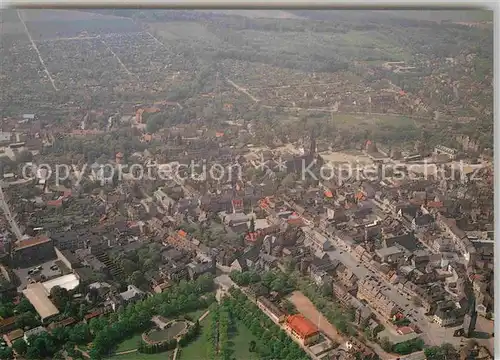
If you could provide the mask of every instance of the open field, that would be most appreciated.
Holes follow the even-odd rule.
[[[138,344],[142,341],[142,334],[137,334],[132,337],[120,343],[117,347],[115,351],[115,353],[117,353],[131,350],[136,349],[138,348]]]

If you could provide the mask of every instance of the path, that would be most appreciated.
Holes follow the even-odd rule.
[[[48,77],[54,89],[54,90],[58,91],[59,90],[56,86],[54,80],[48,70],[35,43],[31,36],[27,27],[21,15],[21,13],[19,9],[18,8],[17,13],[17,14],[24,27],[25,31],[28,36],[31,43],[38,56],[40,62],[44,68],[44,70]]]
[[[226,78],[225,80],[232,86],[237,90],[243,93],[251,98],[256,103],[260,101],[259,99],[258,99],[248,92],[248,90],[236,84],[232,81],[230,79]]]
[[[139,350],[135,349],[131,349],[133,350],[129,350],[115,353],[113,356],[120,355],[122,355],[136,352]]]
[[[206,317],[207,317],[210,312],[210,310],[207,310],[206,312],[199,317],[198,322],[200,322],[204,320],[205,318]]]
[[[177,346],[174,351],[173,356],[173,360],[176,360],[179,349],[179,346]]]
[[[91,358],[88,352],[79,348],[79,347],[75,345],[74,349],[77,351],[79,351],[84,357],[89,359]]]
[[[129,71],[121,60],[115,53],[105,42],[102,38],[99,37],[101,41],[113,55],[119,63],[124,70],[126,71],[128,75],[133,76],[133,74]]]

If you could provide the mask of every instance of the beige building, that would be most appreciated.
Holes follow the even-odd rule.
[[[368,277],[362,281],[358,282],[358,291],[357,295],[359,300],[366,300],[373,309],[381,315],[387,319],[390,318],[399,311],[399,308],[394,301],[390,300],[386,295],[382,293],[381,288],[381,282],[373,277]]]

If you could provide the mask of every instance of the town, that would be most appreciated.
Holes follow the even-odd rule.
[[[273,18],[220,12],[159,10],[3,10],[1,51],[6,63],[0,70],[5,89],[1,97],[0,166],[0,359],[220,359],[407,360],[493,359],[494,325],[493,137],[492,30],[488,21],[476,19],[477,26],[444,18],[440,21],[367,11],[367,20],[391,22],[377,28],[348,13],[327,19],[314,12],[287,12]],[[407,49],[385,41],[388,30],[399,40],[413,34]],[[328,60],[336,45],[344,50]],[[421,38],[431,38],[429,46],[422,46]],[[369,40],[362,37],[372,32],[378,35]]]

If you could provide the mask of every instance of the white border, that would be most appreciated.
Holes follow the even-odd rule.
[[[365,0],[351,0],[347,1],[325,0],[316,0],[312,1],[296,0],[279,1],[273,0],[255,0],[251,1],[241,0],[219,0],[215,1],[209,0],[148,0],[135,2],[133,1],[127,2],[133,7],[165,7],[188,8],[202,7],[219,8],[289,8],[293,7],[302,8],[311,8],[315,7],[330,8],[351,8],[354,6],[368,8],[377,8],[392,7],[421,9],[422,7],[431,8],[444,8],[454,7],[467,8],[472,9],[483,8],[492,10],[498,7],[498,1],[444,0],[438,2],[431,0],[410,1],[392,0],[381,1],[373,0],[369,1]],[[46,1],[42,0],[0,0],[0,5],[3,7],[11,6],[34,7],[52,7],[56,6],[67,7],[127,7],[127,3],[122,0],[85,0],[81,1],[53,0]]]

